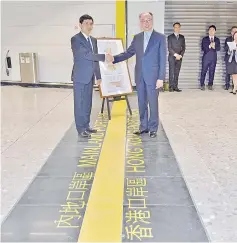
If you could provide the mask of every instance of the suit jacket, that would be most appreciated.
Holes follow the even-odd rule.
[[[185,52],[186,46],[185,41],[185,37],[183,35],[179,34],[179,38],[177,39],[174,33],[170,35],[169,35],[167,39],[168,39],[168,44],[169,58],[173,58],[175,53],[176,53],[182,56],[182,58]]]
[[[88,84],[96,75],[96,80],[101,79],[101,77],[99,65],[99,61],[105,61],[105,55],[103,54],[98,54],[97,40],[95,38],[91,37],[90,37],[92,44],[93,48],[93,52],[91,49],[90,43],[89,43],[81,32],[71,38],[71,47],[73,54],[74,65],[73,66],[73,82],[77,82],[85,84]]]
[[[227,61],[228,61],[229,57],[228,50],[229,52],[229,48],[227,42],[232,42],[233,41],[233,37],[231,36],[230,36],[226,38],[224,48],[225,52],[225,56],[224,60]]]
[[[146,49],[144,53],[144,31],[134,36],[131,44],[125,52],[118,55],[114,56],[114,63],[121,62],[131,57],[136,54],[135,77],[135,82],[138,84],[143,76],[145,82],[149,85],[155,86],[158,79],[165,80],[166,68],[166,40],[164,35],[153,30]]]
[[[202,44],[203,58],[214,59],[212,60],[217,60],[217,51],[220,51],[220,39],[216,37],[214,37],[215,47],[215,49],[211,48],[209,48],[209,46],[211,43],[209,36],[207,36],[202,39]]]

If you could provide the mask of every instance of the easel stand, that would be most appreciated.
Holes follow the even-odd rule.
[[[130,115],[132,115],[132,112],[129,102],[127,95],[124,95],[124,98],[120,97],[122,96],[117,96],[109,98],[110,97],[106,98],[103,98],[102,102],[101,113],[102,114],[104,110],[104,106],[105,100],[106,99],[108,113],[108,117],[110,121],[111,119],[111,114],[109,102],[110,103],[115,101],[126,100],[127,105]]]

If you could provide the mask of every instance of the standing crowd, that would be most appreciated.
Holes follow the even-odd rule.
[[[217,30],[215,25],[211,25],[208,29],[209,35],[203,38],[201,44],[201,49],[203,53],[202,60],[202,66],[200,78],[200,86],[201,90],[205,91],[205,80],[207,71],[209,71],[209,80],[207,86],[209,90],[213,90],[213,84],[215,73],[216,66],[217,62],[217,52],[221,50],[220,39],[215,35]],[[181,91],[178,87],[178,79],[183,57],[185,52],[186,47],[185,42],[185,37],[180,34],[181,23],[174,23],[174,33],[168,36],[168,47],[169,55],[168,59],[169,63],[169,91],[171,92],[175,91],[179,92]],[[225,89],[228,90],[230,89],[230,78],[232,75],[233,84],[233,88],[231,93],[236,94],[237,90],[237,26],[233,26],[231,29],[231,36],[227,37],[225,41],[225,47],[224,45],[225,55],[226,74],[225,83]],[[235,44],[235,48],[230,48],[229,43],[233,43]]]

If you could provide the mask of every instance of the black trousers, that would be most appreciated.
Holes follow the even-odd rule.
[[[176,60],[176,58],[174,57],[169,57],[169,84],[169,88],[175,89],[178,88],[178,80],[181,67],[182,62],[182,58],[181,60]]]
[[[228,64],[228,58],[226,58],[225,62],[226,68],[226,72],[225,83],[225,87],[229,89],[230,87],[230,76],[232,75],[228,74],[227,68]]]
[[[92,80],[87,84],[80,83],[78,82],[74,82],[73,86],[74,100],[74,114],[76,126],[78,133],[84,132],[85,130],[89,128],[90,124],[90,118],[92,106],[93,85],[93,80]]]

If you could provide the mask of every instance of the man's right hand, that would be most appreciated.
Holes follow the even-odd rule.
[[[108,52],[105,57],[106,62],[110,63],[114,61],[114,57],[110,54]]]

